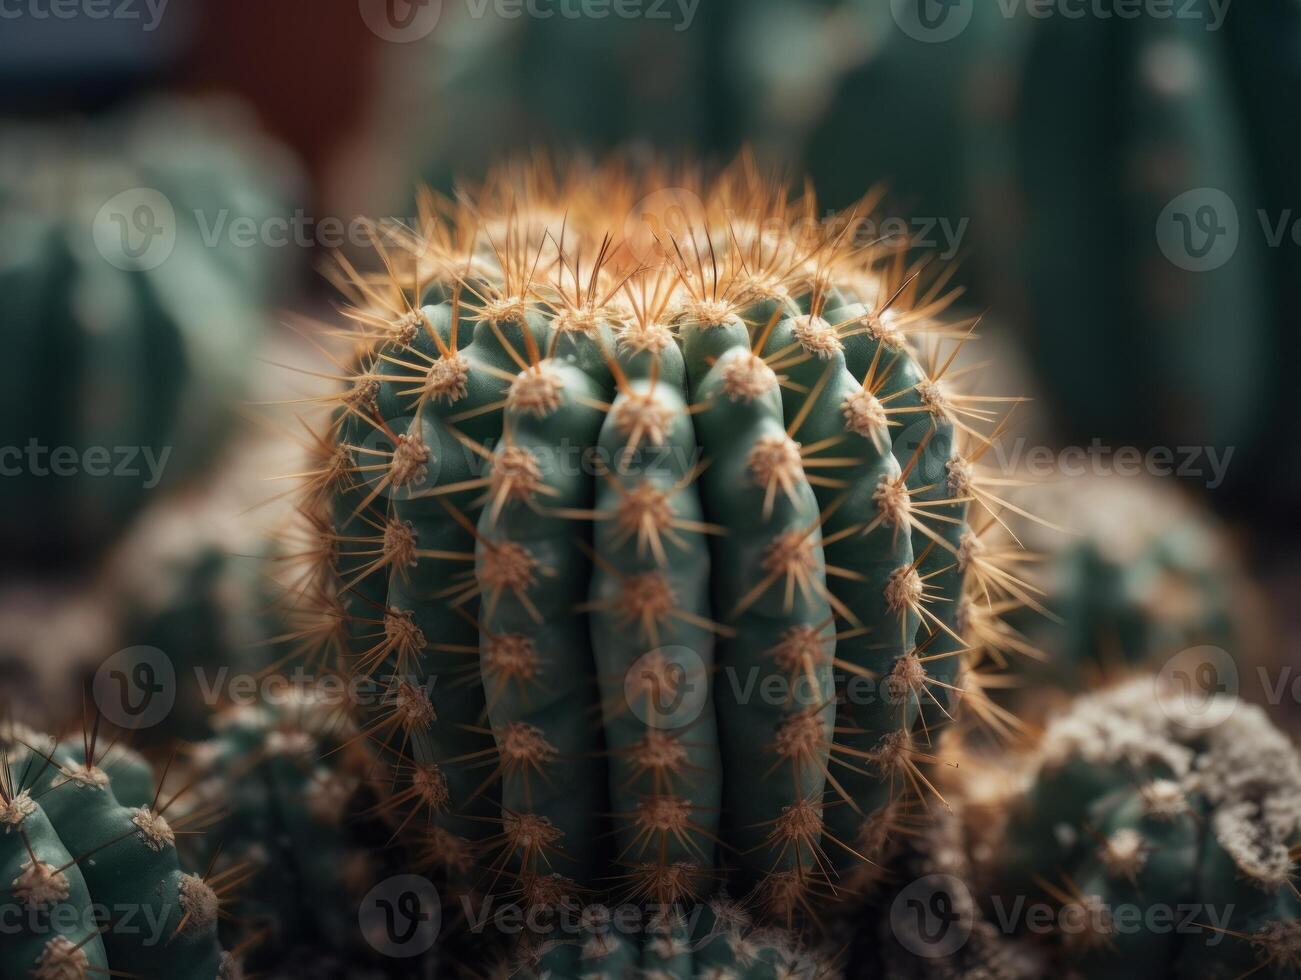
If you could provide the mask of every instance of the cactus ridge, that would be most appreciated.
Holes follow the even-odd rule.
[[[979,466],[1012,399],[963,393],[959,357],[976,324],[950,322],[947,278],[892,246],[862,241],[860,208],[821,222],[811,191],[797,197],[743,160],[710,183],[689,172],[634,175],[617,165],[558,177],[545,167],[508,168],[454,203],[424,194],[418,227],[376,226],[374,241],[385,267],[369,274],[342,262],[335,278],[347,301],[336,388],[319,400],[327,417],[311,438],[317,464],[304,478],[299,507],[309,537],[299,613],[317,621],[302,633],[327,668],[370,681],[387,696],[357,703],[358,738],[376,754],[376,776],[422,867],[439,869],[453,887],[480,894],[503,884],[529,902],[560,893],[688,905],[726,888],[784,927],[799,926],[816,905],[874,879],[894,842],[938,795],[927,775],[978,653],[963,637],[970,621],[992,622],[1025,591],[1009,550],[982,552],[980,539],[1007,506]],[[662,215],[644,212],[657,193],[675,197]]]

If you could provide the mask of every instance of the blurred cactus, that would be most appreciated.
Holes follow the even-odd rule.
[[[183,484],[209,465],[231,423],[272,298],[287,276],[261,241],[247,249],[230,234],[237,218],[259,222],[278,213],[287,175],[282,158],[253,143],[245,120],[223,109],[161,103],[95,124],[9,125],[0,141],[0,300],[11,350],[3,361],[0,437],[5,473],[0,482],[0,534],[5,562],[32,568],[60,566],[100,551],[154,493]]]
[[[224,708],[212,720],[218,734],[194,747],[181,771],[194,786],[187,806],[218,810],[222,816],[189,848],[197,865],[212,866],[217,873],[238,874],[249,881],[222,932],[226,945],[247,949],[246,964],[260,975],[312,975],[332,963],[362,963],[375,956],[358,930],[358,908],[365,893],[381,878],[384,838],[366,841],[355,801],[369,762],[351,741],[339,688],[330,693],[312,684],[277,684],[273,692],[255,703]]]
[[[1243,665],[1252,662],[1260,644],[1263,615],[1225,529],[1194,500],[1170,486],[1170,481],[1113,476],[1070,479],[1034,486],[1019,499],[1038,517],[1054,526],[1028,525],[1017,534],[1038,560],[1027,577],[1039,591],[1033,598],[1039,610],[1024,606],[1008,615],[1008,623],[1020,632],[1004,652],[1028,680],[1069,691],[1117,679],[1134,670],[1157,669],[1185,648],[1206,645],[1217,647]]]
[[[1018,897],[1063,906],[1054,954],[1059,968],[1080,976],[1235,978],[1243,976],[1294,976],[1301,967],[1301,904],[1293,877],[1301,834],[1301,756],[1285,736],[1271,727],[1262,710],[1226,695],[1193,695],[1147,677],[1083,698],[1048,727],[1023,787],[1001,803],[1007,812],[977,832],[987,842],[982,854],[985,875],[993,882],[989,895],[1008,910]]]
[[[995,284],[998,308],[1029,328],[1030,355],[1046,379],[1046,391],[1070,434],[1153,443],[1245,445],[1263,416],[1262,391],[1254,381],[1267,369],[1268,333],[1263,244],[1250,225],[1249,204],[1253,199],[1242,123],[1235,107],[1219,35],[1200,17],[1007,17],[991,6],[968,30],[986,32],[973,67],[981,89],[1000,96],[972,99],[970,124],[973,224],[983,280]],[[1202,240],[1184,242],[1170,205],[1191,214],[1215,207],[1215,222],[1228,229],[1227,199],[1245,221],[1233,255],[1210,255],[1199,265]],[[1207,19],[1213,16],[1208,4],[1196,5]]]

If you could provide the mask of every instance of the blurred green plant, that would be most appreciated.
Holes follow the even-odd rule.
[[[248,119],[228,106],[159,102],[97,121],[39,125],[9,123],[0,137],[0,303],[8,345],[0,370],[0,562],[30,569],[57,567],[98,554],[151,497],[199,477],[215,457],[233,422],[271,302],[284,294],[290,249],[274,252],[260,239],[248,247],[228,232],[237,219],[261,223],[283,211],[294,172],[281,153],[256,137]]]

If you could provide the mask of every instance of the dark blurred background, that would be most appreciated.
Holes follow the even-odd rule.
[[[244,505],[270,493],[251,461],[269,450],[247,402],[286,394],[265,363],[294,358],[299,339],[282,325],[296,315],[328,316],[332,291],[315,270],[335,246],[363,253],[357,215],[410,215],[418,182],[446,190],[516,150],[663,155],[723,163],[746,145],[765,163],[811,176],[828,208],[845,207],[877,183],[887,187],[884,229],[959,265],[963,308],[985,314],[980,330],[996,387],[1033,395],[1017,433],[1021,446],[1088,449],[1103,470],[1121,470],[1115,449],[1137,447],[1133,479],[1156,483],[1215,527],[1216,563],[1240,565],[1263,603],[1249,615],[1275,662],[1300,665],[1301,414],[1292,398],[1301,314],[1301,122],[1291,105],[1301,87],[1301,5],[1294,0],[1058,0],[283,0],[5,0],[0,17],[0,312],[5,340],[0,387],[0,537],[6,597],[0,608],[8,671],[23,675],[35,637],[56,652],[120,641],[124,622],[154,615],[189,566],[167,574],[139,541],[155,507],[181,514],[179,535],[238,538]],[[240,506],[212,507],[214,487]],[[83,609],[110,581],[112,599]]]

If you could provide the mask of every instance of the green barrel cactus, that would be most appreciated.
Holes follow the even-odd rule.
[[[286,282],[285,266],[259,238],[251,246],[234,232],[282,213],[279,201],[290,172],[274,150],[252,140],[246,120],[215,105],[158,103],[95,122],[38,125],[9,123],[0,142],[0,295],[10,349],[4,361],[0,443],[5,470],[0,485],[0,535],[6,561],[32,568],[64,565],[102,550],[151,496],[194,477],[213,459],[234,419],[276,284]]]
[[[1047,727],[1034,762],[1008,800],[997,841],[982,852],[985,872],[994,882],[987,895],[1009,910],[1018,897],[1059,907],[1051,947],[1060,966],[1082,976],[1146,976],[1171,974],[1183,977],[1295,976],[1301,965],[1301,905],[1295,881],[1297,850],[1301,840],[1301,756],[1288,738],[1272,727],[1261,709],[1224,694],[1190,694],[1168,680],[1148,677],[1081,698]]]
[[[377,757],[390,808],[420,860],[455,892],[541,902],[560,893],[686,907],[726,889],[754,905],[761,925],[800,926],[818,906],[870,883],[912,821],[936,800],[926,771],[960,699],[972,609],[1003,600],[1014,575],[983,549],[980,536],[1002,505],[978,472],[1005,398],[961,393],[958,357],[972,325],[947,322],[945,289],[895,251],[855,240],[856,212],[817,227],[815,203],[768,184],[745,160],[711,185],[687,175],[632,178],[614,168],[564,175],[504,170],[468,205],[426,199],[425,223],[383,254],[387,272],[341,276],[354,329],[339,361],[344,390],[333,392],[299,508],[316,537],[305,610],[320,618],[318,657],[360,683],[356,724]]]
[[[0,778],[0,880],[7,925],[0,937],[0,977],[28,980],[81,980],[110,974],[174,980],[228,980],[242,975],[239,962],[219,946],[216,927],[227,883],[218,876],[185,872],[177,853],[177,840],[189,831],[173,810],[174,800],[155,788],[151,771],[141,758],[115,745],[98,751],[93,733],[80,745],[67,745],[6,721]]]

